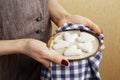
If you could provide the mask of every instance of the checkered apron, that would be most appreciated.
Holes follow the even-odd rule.
[[[47,68],[43,66],[42,69],[40,77],[41,80],[101,80],[101,79],[98,69],[99,69],[99,65],[101,61],[102,57],[102,47],[101,47],[98,52],[94,55],[88,58],[80,60],[74,61],[70,61],[70,62],[69,66],[62,66],[57,64],[53,62],[51,62],[51,67],[49,68]],[[56,30],[56,33],[66,30],[84,30],[90,32],[91,32],[98,35],[98,37],[102,44],[103,42],[103,34],[98,34],[96,33],[91,29],[85,26],[80,24],[76,24],[69,22],[65,23],[64,23],[61,27]]]

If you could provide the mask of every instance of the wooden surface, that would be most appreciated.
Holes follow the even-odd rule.
[[[103,80],[120,80],[120,0],[58,0],[65,9],[69,11],[69,12],[74,14],[78,14],[82,16],[88,17],[89,18],[97,24],[98,24],[101,29],[103,29],[105,37],[105,42],[106,48],[103,52],[103,57],[102,62],[100,66],[100,71],[102,79]],[[54,31],[56,27],[54,25],[53,30]]]

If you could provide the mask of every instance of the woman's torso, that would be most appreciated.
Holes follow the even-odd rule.
[[[48,5],[47,0],[0,0],[0,40],[9,40],[25,38],[32,38],[44,41],[45,43],[49,39],[51,30],[50,19],[49,21]],[[20,55],[14,55],[0,56],[0,80],[32,80],[39,79],[40,71],[40,63],[39,63],[28,57],[24,55]]]

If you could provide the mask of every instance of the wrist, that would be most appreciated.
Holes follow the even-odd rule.
[[[19,40],[15,40],[13,43],[14,49],[15,49],[13,53],[19,53],[24,54],[25,52],[25,47],[27,44],[28,39],[17,39]]]
[[[71,15],[72,14],[67,13],[69,14],[63,14],[59,20],[58,19],[57,26],[61,26],[66,22],[68,22]]]
[[[19,49],[17,51],[20,53],[27,55],[29,51],[28,52],[29,48],[28,50],[30,43],[34,41],[34,39],[21,39],[17,44]]]

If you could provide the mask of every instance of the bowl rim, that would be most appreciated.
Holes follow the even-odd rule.
[[[97,39],[99,44],[98,47],[95,52],[88,56],[82,58],[76,59],[70,59],[67,57],[69,61],[81,60],[86,59],[92,56],[93,56],[98,53],[101,49],[101,47],[103,44],[98,37],[98,34],[96,34],[92,32],[84,30],[73,29],[71,30],[66,30],[58,32],[57,33],[52,35],[50,39],[48,40],[48,44],[47,45],[50,50],[50,46],[53,39],[54,40],[58,34],[62,33],[60,32],[73,31],[77,31],[84,32],[88,33],[92,35]],[[54,51],[54,50],[53,49],[53,51]],[[64,56],[64,55],[63,54],[63,56]],[[78,56],[78,55],[77,54],[77,56]],[[66,56],[65,55],[65,57],[66,57]]]

